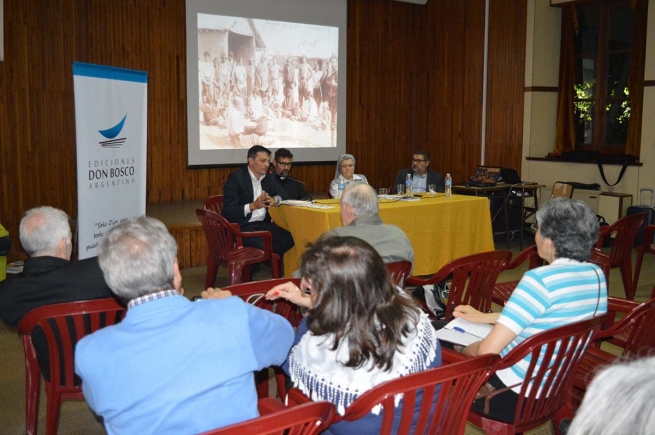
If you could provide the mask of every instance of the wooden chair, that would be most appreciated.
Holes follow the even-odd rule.
[[[206,210],[210,210],[218,214],[222,213],[224,195],[215,195],[207,198],[204,202],[203,208]]]
[[[576,373],[574,383],[577,398],[581,400],[589,384],[599,369],[618,360],[629,360],[650,355],[655,345],[655,298],[641,304],[633,301],[610,297],[608,301],[608,317],[611,322],[615,318],[617,313],[627,314],[624,318],[597,332],[594,338],[596,342],[594,346],[588,346]],[[619,356],[601,349],[600,345],[604,340],[623,348],[623,353]]]
[[[410,275],[412,268],[412,262],[404,260],[403,261],[399,261],[385,264],[386,268],[388,272],[391,276],[394,282],[400,287],[404,289],[405,287],[405,282],[406,278]]]
[[[496,371],[509,368],[527,356],[532,356],[524,379],[531,380],[534,385],[541,385],[542,394],[537,401],[538,388],[528,389],[531,382],[521,383],[514,420],[512,423],[495,420],[486,415],[471,411],[467,420],[483,429],[486,433],[499,434],[511,434],[522,433],[537,427],[550,420],[554,420],[555,433],[560,434],[559,421],[572,418],[571,396],[574,376],[585,349],[607,316],[603,315],[594,318],[545,331],[528,338],[513,349],[499,361]],[[536,366],[537,360],[541,360],[540,366]],[[492,400],[503,400],[497,398]]]
[[[633,288],[636,290],[637,287],[644,254],[648,253],[655,254],[655,250],[653,242],[655,234],[655,225],[647,225],[645,228],[643,238],[642,245],[636,248],[637,252],[637,256],[634,275],[634,279]],[[655,298],[655,284],[651,294],[651,298]]]
[[[571,199],[573,194],[574,189],[572,185],[567,183],[562,182],[558,182],[554,183],[552,192],[551,199],[558,197],[562,197]]]
[[[467,413],[476,394],[481,386],[491,375],[499,359],[497,355],[490,354],[417,373],[382,383],[358,397],[345,411],[344,415],[335,417],[334,422],[357,420],[368,414],[377,405],[381,405],[382,424],[380,434],[465,434]],[[311,400],[299,390],[294,388],[289,391],[289,403],[304,403]],[[402,408],[399,413],[401,418],[396,418],[395,397],[402,393]]]
[[[511,259],[511,251],[497,250],[465,256],[452,261],[445,265],[435,274],[427,279],[412,277],[406,279],[406,284],[410,285],[421,286],[432,284],[437,284],[452,276],[448,301],[445,312],[445,319],[450,321],[455,305],[469,305],[483,312],[491,310],[492,294],[497,277]]]
[[[74,352],[76,343],[85,336],[101,328],[118,323],[124,317],[125,309],[116,299],[101,299],[89,301],[65,303],[45,306],[32,310],[23,317],[18,326],[18,335],[22,342],[25,356],[25,368],[26,384],[25,391],[26,413],[26,434],[31,435],[37,434],[41,371],[37,358],[37,352],[32,339],[34,333],[43,335],[47,341],[50,379],[44,379],[47,399],[46,424],[46,435],[53,435],[57,433],[61,403],[65,400],[84,400],[81,385],[81,380],[74,374]]]
[[[206,432],[200,435],[279,435],[283,434],[294,435],[311,435],[318,434],[329,426],[335,414],[335,406],[328,402],[312,402],[297,406],[288,408],[281,404],[282,408],[278,411],[264,415],[254,419]]]
[[[635,288],[632,276],[631,254],[633,245],[637,232],[645,218],[645,214],[634,214],[620,219],[611,225],[606,227],[602,227],[600,235],[595,247],[592,249],[590,261],[602,268],[605,276],[609,293],[609,279],[610,269],[619,267],[627,300],[628,299],[634,299]],[[601,249],[604,238],[615,234],[609,253],[604,253]]]
[[[279,278],[281,274],[281,264],[280,257],[273,252],[272,234],[267,231],[241,232],[238,225],[230,223],[221,215],[209,210],[197,209],[196,213],[204,229],[209,249],[205,287],[214,287],[219,266],[225,263],[228,267],[228,283],[233,285],[250,279],[250,266],[267,260],[271,263],[273,278]],[[243,246],[242,238],[262,237],[264,245],[264,250]]]
[[[222,290],[229,290],[235,296],[237,296],[248,302],[252,303],[257,307],[271,311],[287,319],[295,329],[298,325],[303,317],[296,305],[283,299],[272,301],[259,297],[275,286],[287,282],[292,282],[298,286],[300,285],[300,279],[296,278],[282,278],[280,279],[275,279],[238,284],[225,287]],[[265,369],[255,373],[256,386],[259,399],[263,399],[269,397],[269,370]],[[286,379],[280,367],[273,367],[276,379],[277,389],[277,396],[281,401],[286,398],[287,392],[285,383]]]
[[[504,270],[512,270],[517,268],[529,260],[528,270],[543,266],[544,260],[539,257],[536,245],[524,249],[508,264]],[[519,280],[511,281],[496,283],[493,289],[492,296],[492,301],[500,306],[504,306],[507,301],[518,284]]]

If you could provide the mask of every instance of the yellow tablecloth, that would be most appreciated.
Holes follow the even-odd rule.
[[[458,195],[453,195],[450,199],[443,196],[433,197],[423,197],[416,201],[397,201],[381,200],[380,205],[380,216],[384,223],[397,225],[406,233],[413,246],[415,253],[414,275],[425,275],[434,273],[446,263],[456,258],[475,253],[494,250],[494,246],[489,207],[487,198]],[[299,260],[308,242],[314,242],[322,233],[341,225],[339,200],[319,200],[318,203],[328,203],[332,208],[326,209],[287,206],[283,205],[277,208],[270,208],[269,212],[276,224],[292,233],[296,245],[284,255],[285,275],[289,275],[299,268]]]

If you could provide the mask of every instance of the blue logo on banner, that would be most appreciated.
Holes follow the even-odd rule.
[[[98,142],[102,147],[117,148],[124,144],[126,138],[116,138],[121,132],[124,126],[127,117],[127,113],[120,122],[114,126],[108,129],[103,130],[99,130],[100,134],[110,140]]]

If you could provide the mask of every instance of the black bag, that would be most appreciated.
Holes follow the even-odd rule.
[[[643,188],[640,191],[639,199],[640,203],[639,205],[631,206],[627,209],[627,215],[642,213],[646,214],[646,218],[640,227],[634,242],[634,246],[638,246],[642,245],[645,228],[648,225],[655,225],[655,207],[654,200],[655,192],[653,189]],[[646,203],[642,195],[650,191],[650,203]]]

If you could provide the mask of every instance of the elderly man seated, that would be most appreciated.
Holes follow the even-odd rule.
[[[294,338],[293,328],[284,318],[246,303],[237,297],[191,302],[181,295],[181,277],[176,257],[177,247],[175,241],[162,223],[152,218],[140,217],[115,226],[107,232],[99,248],[99,263],[109,286],[116,295],[128,301],[126,316],[121,323],[100,330],[82,339],[76,347],[75,371],[82,379],[85,398],[93,410],[104,418],[104,423],[109,434],[192,434],[258,417],[253,371],[284,362]]]
[[[340,200],[342,227],[336,228],[327,233],[340,236],[353,236],[365,240],[379,253],[385,263],[407,260],[414,263],[414,252],[410,241],[402,229],[394,225],[384,224],[379,215],[379,206],[376,192],[369,184],[348,184]]]

